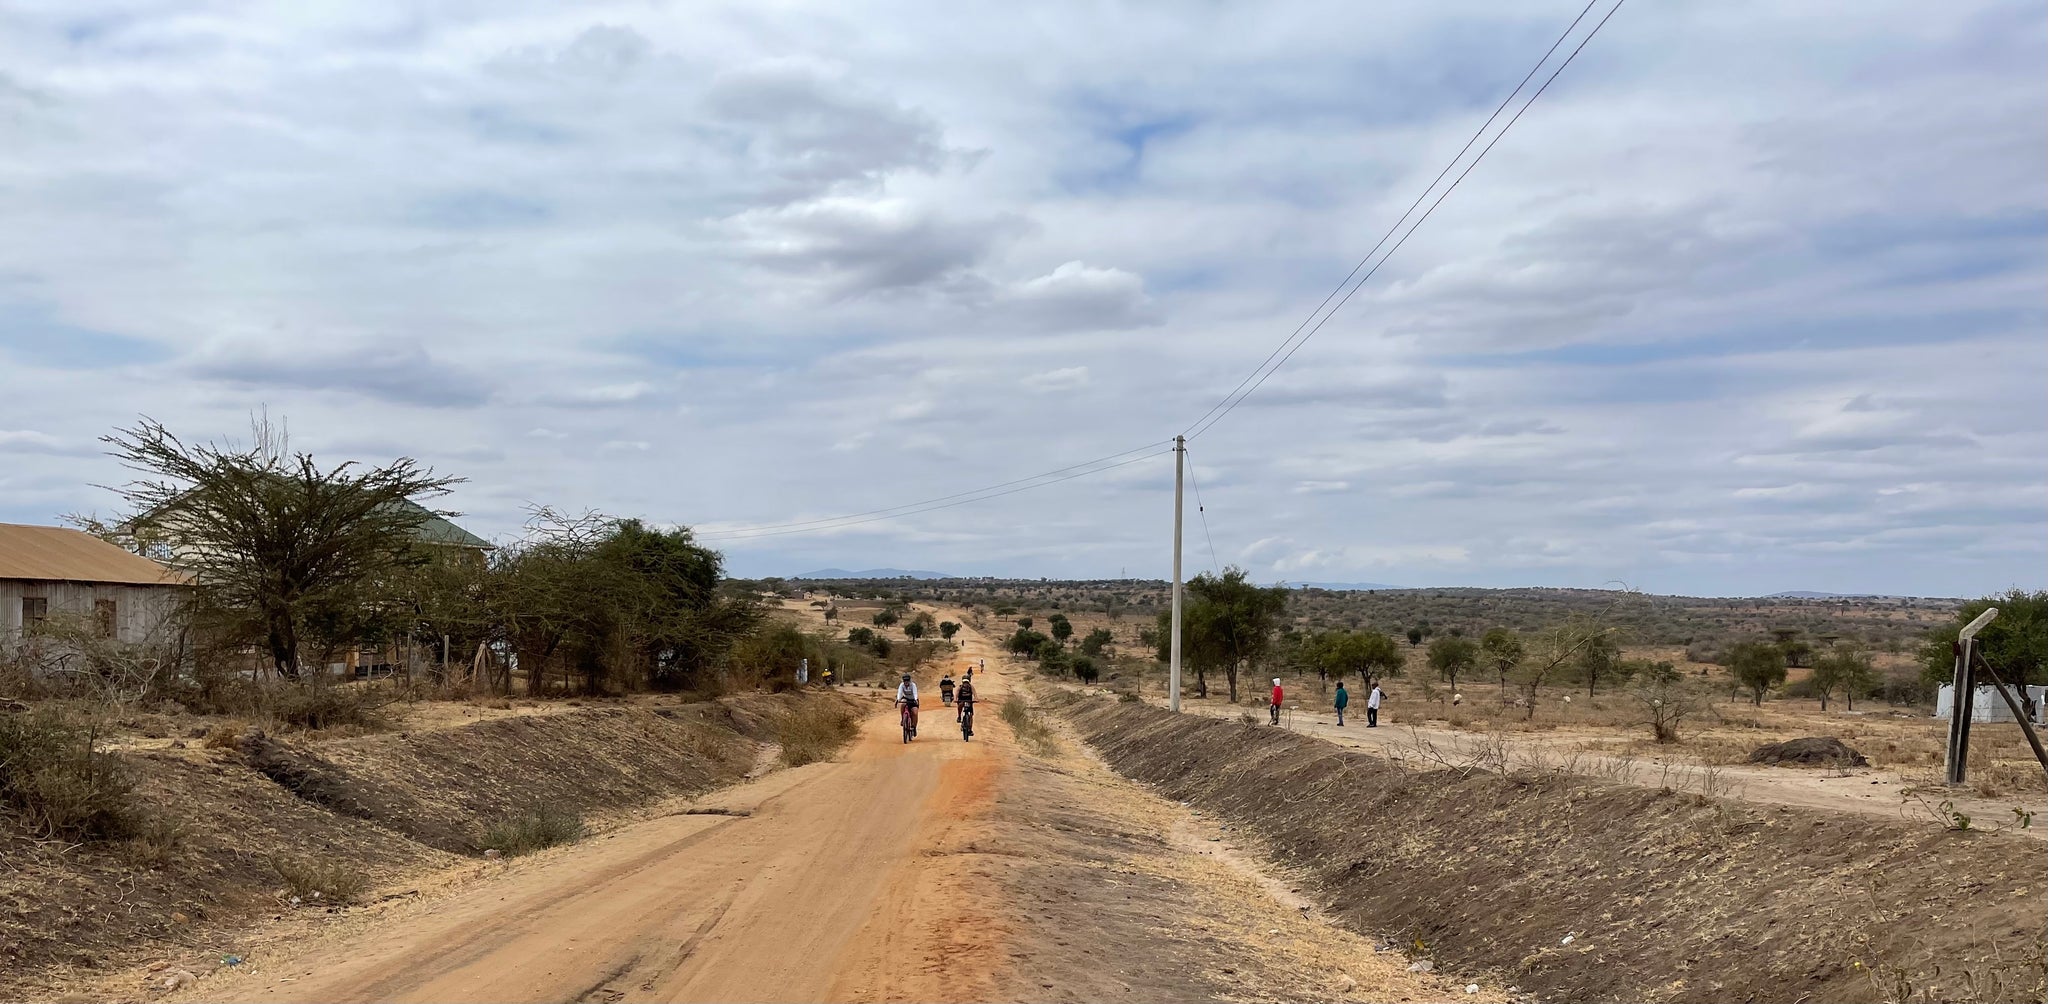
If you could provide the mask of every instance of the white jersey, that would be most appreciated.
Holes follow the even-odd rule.
[[[1366,706],[1370,709],[1378,709],[1381,705],[1382,697],[1382,693],[1379,687],[1375,686],[1371,690],[1368,697]]]
[[[898,701],[918,701],[918,690],[914,680],[900,683],[898,689],[896,697]]]

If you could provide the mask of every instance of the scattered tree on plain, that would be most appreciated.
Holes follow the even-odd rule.
[[[1820,701],[1822,711],[1826,711],[1829,699],[1837,691],[1842,692],[1850,710],[1853,710],[1854,694],[1867,691],[1876,683],[1876,674],[1871,657],[1854,646],[1839,643],[1814,662],[1811,678],[1813,688]]]
[[[1064,614],[1054,613],[1047,621],[1053,638],[1062,643],[1066,642],[1074,634],[1074,629],[1068,618]]]
[[[1428,653],[1429,666],[1447,681],[1455,694],[1457,687],[1457,678],[1459,673],[1474,666],[1478,659],[1479,647],[1470,640],[1457,636],[1447,635],[1432,641]]]
[[[118,490],[130,511],[120,525],[158,548],[169,563],[194,577],[194,619],[214,639],[260,645],[281,678],[299,680],[309,652],[322,662],[339,646],[379,631],[375,621],[390,614],[390,605],[378,603],[377,584],[429,559],[414,541],[418,528],[432,513],[416,503],[444,495],[460,479],[441,477],[407,457],[376,468],[349,463],[323,469],[308,453],[290,453],[284,435],[259,421],[250,445],[186,444],[159,423],[147,419],[103,439],[113,456],[141,476]]]
[[[1757,642],[1743,642],[1732,647],[1727,656],[1727,665],[1733,679],[1751,693],[1753,705],[1760,706],[1764,697],[1770,690],[1783,684],[1788,676],[1783,651],[1776,645]]]
[[[1639,723],[1650,725],[1657,743],[1673,743],[1680,738],[1679,728],[1684,721],[1707,710],[1710,705],[1706,695],[1669,662],[1657,662],[1640,670],[1635,676],[1632,695],[1641,713]]]
[[[1094,628],[1081,641],[1079,648],[1082,654],[1094,657],[1102,655],[1114,642],[1114,636],[1108,628]]]
[[[1484,665],[1494,670],[1497,674],[1500,689],[1504,702],[1508,675],[1522,662],[1526,654],[1523,643],[1517,634],[1505,628],[1496,627],[1486,632],[1481,641],[1481,659]]]
[[[1216,668],[1226,672],[1231,702],[1238,700],[1238,680],[1244,669],[1262,664],[1268,656],[1276,626],[1285,611],[1288,591],[1283,587],[1259,587],[1249,581],[1245,570],[1232,566],[1219,575],[1204,573],[1187,582],[1183,610],[1183,661],[1196,671],[1197,696],[1206,697],[1206,672]],[[1167,660],[1171,636],[1170,611],[1159,614],[1159,659]]]

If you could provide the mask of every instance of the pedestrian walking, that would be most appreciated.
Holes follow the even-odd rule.
[[[1338,726],[1343,726],[1345,711],[1349,702],[1349,695],[1341,679],[1337,685],[1334,697],[1334,707]]]
[[[1276,726],[1280,723],[1280,714],[1283,698],[1283,691],[1280,678],[1273,678],[1273,687],[1271,693],[1271,703],[1269,708],[1271,719],[1270,724]]]
[[[1366,710],[1369,728],[1377,727],[1377,715],[1383,699],[1383,693],[1376,680],[1371,686],[1367,699]]]

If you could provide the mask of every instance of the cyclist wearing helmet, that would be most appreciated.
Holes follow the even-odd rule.
[[[902,707],[906,725],[909,735],[915,735],[918,703],[918,689],[910,674],[906,672],[902,676],[896,694],[896,704]]]

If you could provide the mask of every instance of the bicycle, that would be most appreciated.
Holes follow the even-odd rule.
[[[962,729],[963,741],[971,741],[973,733],[973,723],[974,709],[971,701],[960,705],[959,721]]]
[[[917,706],[915,702],[909,701],[902,702],[901,721],[903,736],[903,742],[907,744],[915,738],[917,726]]]

